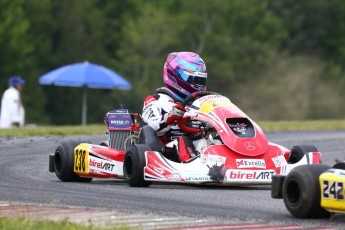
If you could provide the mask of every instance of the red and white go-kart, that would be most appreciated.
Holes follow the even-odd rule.
[[[107,134],[108,140],[100,144],[80,143],[73,141],[62,142],[57,147],[54,154],[49,156],[49,171],[54,172],[61,181],[90,181],[94,178],[123,178],[131,187],[145,187],[156,181],[163,182],[204,184],[239,185],[250,185],[271,184],[273,174],[286,175],[296,166],[308,164],[320,164],[321,153],[313,145],[305,145],[295,146],[290,150],[280,145],[269,142],[261,128],[248,116],[227,98],[219,94],[207,91],[201,91],[192,94],[181,103],[187,108],[183,119],[178,122],[179,127],[186,132],[192,133],[199,131],[198,138],[192,140],[199,155],[185,162],[176,162],[163,157],[164,146],[151,127],[142,125],[138,122],[140,116],[135,113],[131,114],[125,109],[118,109],[107,113],[104,120],[107,127]],[[185,125],[190,119],[199,121],[204,124],[202,132]]]

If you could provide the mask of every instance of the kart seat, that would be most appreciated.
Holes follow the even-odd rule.
[[[164,145],[162,142],[155,133],[154,129],[148,125],[144,125],[146,126],[143,126],[140,132],[139,141],[140,144],[145,144],[147,145],[154,151],[162,152],[164,147]]]

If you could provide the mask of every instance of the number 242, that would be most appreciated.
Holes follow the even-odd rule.
[[[337,200],[344,200],[344,189],[343,182],[341,181],[334,181],[330,184],[328,180],[324,180],[323,183],[323,196],[324,198],[328,198],[331,196],[332,196]]]

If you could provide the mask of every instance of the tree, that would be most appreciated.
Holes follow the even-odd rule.
[[[174,27],[174,21],[166,9],[162,8],[159,2],[146,2],[141,5],[140,14],[135,17],[128,19],[123,26],[121,31],[122,37],[117,55],[121,64],[120,70],[133,84],[133,88],[130,93],[131,97],[127,99],[125,97],[123,101],[130,105],[136,111],[141,111],[144,98],[148,94],[153,93],[156,88],[162,85],[162,78],[163,66],[167,53],[168,48],[173,43],[177,33]],[[136,98],[136,100],[131,99]]]
[[[53,30],[49,32],[52,37],[51,41],[51,58],[43,73],[61,66],[69,64],[87,61],[105,65],[109,63],[102,41],[105,22],[104,16],[96,6],[96,2],[87,0],[82,4],[78,1],[55,1],[51,3],[51,13],[54,19],[54,25]],[[44,87],[43,88],[47,98],[46,112],[51,114],[51,122],[58,124],[73,124],[80,123],[82,98],[82,89],[76,88],[54,87]],[[93,92],[92,97],[88,97],[89,110],[94,112],[88,114],[89,123],[100,122],[104,112],[100,111],[102,96],[97,92]]]
[[[63,65],[87,60],[113,69],[132,83],[133,87],[130,91],[112,91],[94,90],[89,98],[89,123],[100,122],[106,112],[115,108],[119,104],[125,104],[131,111],[140,112],[145,96],[154,92],[157,87],[163,86],[162,81],[163,65],[168,54],[177,51],[193,51],[199,53],[207,64],[208,80],[208,90],[219,92],[239,102],[246,102],[247,98],[263,99],[255,103],[261,104],[281,87],[278,81],[266,75],[283,71],[283,67],[293,68],[293,64],[299,64],[295,75],[302,77],[301,82],[314,85],[309,76],[310,65],[315,65],[315,79],[325,85],[323,89],[317,87],[316,92],[328,92],[334,81],[344,88],[337,88],[332,96],[336,110],[332,110],[332,116],[343,116],[344,108],[337,98],[345,89],[344,65],[345,61],[345,2],[341,0],[320,0],[310,1],[288,0],[234,0],[230,1],[218,0],[179,0],[167,1],[153,0],[149,1],[141,0],[108,1],[98,0],[30,0],[1,0],[0,5],[0,90],[7,88],[7,77],[17,74],[22,76],[28,81],[22,95],[26,106],[28,120],[36,123],[79,124],[81,115],[81,89],[43,86],[41,91],[37,90],[39,76],[48,71]],[[302,117],[309,118],[328,116],[322,108],[317,107],[315,101],[310,99],[310,106],[306,106]],[[262,82],[275,82],[276,86],[270,83],[266,90],[251,90],[249,95],[240,91],[249,87],[266,88],[257,83],[258,79]],[[260,117],[267,111],[261,106],[250,105]],[[290,97],[281,98],[280,104],[290,104]],[[301,97],[311,98],[312,92],[307,92]],[[287,74],[288,78],[283,80],[293,79],[292,74]],[[304,60],[300,65],[296,60]]]
[[[28,18],[26,18],[23,8],[24,0],[13,1],[9,0],[2,0],[0,3],[0,51],[0,61],[1,89],[7,87],[7,78],[12,75],[20,74],[25,70],[28,63],[28,57],[32,50],[32,47],[28,40],[28,36],[27,35],[30,25]]]

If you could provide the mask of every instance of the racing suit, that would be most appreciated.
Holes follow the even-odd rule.
[[[147,96],[144,102],[142,117],[144,122],[155,130],[156,134],[161,140],[166,147],[163,152],[163,155],[169,159],[178,162],[184,162],[197,156],[197,153],[191,140],[183,133],[175,122],[171,124],[167,124],[169,114],[173,109],[175,105],[183,100],[180,96],[175,93],[167,88],[161,88],[157,90],[156,94]]]

